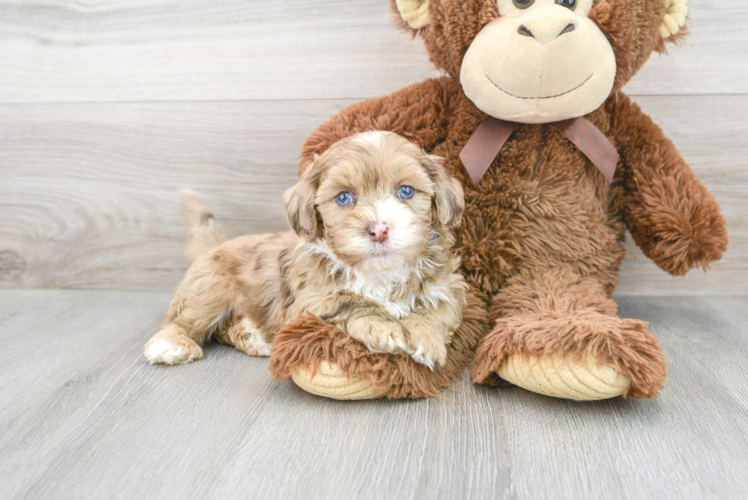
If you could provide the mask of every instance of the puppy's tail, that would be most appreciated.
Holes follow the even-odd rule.
[[[192,192],[184,191],[182,197],[182,209],[185,219],[190,227],[190,232],[187,241],[185,253],[185,259],[190,266],[194,260],[226,241],[222,228],[215,220],[212,212],[205,202]]]

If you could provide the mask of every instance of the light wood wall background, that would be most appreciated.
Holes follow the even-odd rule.
[[[186,228],[179,213],[179,189],[190,187],[206,199],[230,235],[286,229],[278,198],[296,180],[296,157],[304,137],[327,118],[352,102],[385,94],[438,73],[430,65],[421,42],[393,29],[386,0],[0,0],[0,287],[119,289],[173,289],[185,270],[182,254]],[[748,2],[744,0],[691,0],[691,36],[685,46],[659,58],[656,54],[626,90],[665,130],[722,205],[731,233],[730,252],[706,274],[697,270],[685,279],[672,278],[659,270],[630,243],[618,294],[748,294]]]

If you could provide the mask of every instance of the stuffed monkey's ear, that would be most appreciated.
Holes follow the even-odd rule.
[[[285,209],[287,220],[295,232],[302,238],[312,241],[319,236],[319,229],[318,215],[315,203],[315,198],[319,177],[314,164],[305,170],[297,184],[285,191],[282,197],[282,203]]]
[[[663,40],[667,40],[672,37],[678,34],[685,25],[689,10],[688,7],[688,0],[661,0],[666,3],[667,9],[665,17],[660,28],[660,35]]]
[[[449,175],[443,164],[444,159],[436,156],[427,155],[422,158],[421,162],[434,183],[434,202],[437,216],[441,224],[448,228],[455,228],[460,225],[462,216],[464,209],[464,195],[461,183],[456,179]]]
[[[430,21],[428,9],[429,5],[429,0],[391,0],[394,8],[400,15],[402,19],[408,26],[414,30],[419,30],[427,27]]]

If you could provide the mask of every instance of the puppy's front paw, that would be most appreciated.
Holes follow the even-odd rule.
[[[412,352],[408,347],[405,335],[401,325],[399,323],[376,317],[363,317],[350,320],[347,324],[347,330],[349,335],[356,340],[364,344],[370,351],[380,353],[397,354],[403,352]]]
[[[145,356],[151,364],[161,363],[170,365],[188,363],[203,357],[203,352],[200,346],[188,337],[177,332],[174,328],[166,327],[151,338],[145,346]]]
[[[447,358],[447,347],[441,339],[432,339],[425,337],[414,342],[415,350],[411,355],[411,358],[418,363],[426,366],[433,371],[435,366],[442,367],[446,364]]]

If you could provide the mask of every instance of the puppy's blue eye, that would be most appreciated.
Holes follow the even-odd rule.
[[[401,186],[398,191],[398,196],[402,199],[408,199],[412,198],[414,194],[414,190],[412,187],[408,186]]]
[[[345,206],[349,205],[352,201],[352,197],[350,193],[346,192],[342,192],[337,195],[336,199],[337,203],[341,206]]]

